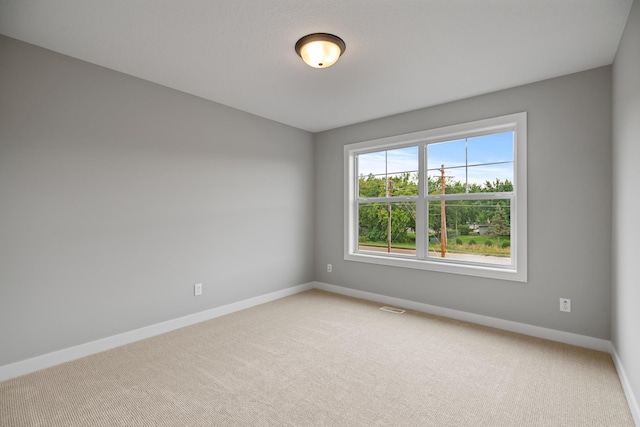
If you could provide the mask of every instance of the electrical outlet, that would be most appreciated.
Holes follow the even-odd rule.
[[[194,294],[195,296],[199,296],[202,295],[202,284],[200,283],[194,285]]]
[[[327,272],[331,273],[332,271],[332,264],[327,264]]]
[[[571,312],[571,300],[567,298],[560,298],[560,311],[565,312]]]

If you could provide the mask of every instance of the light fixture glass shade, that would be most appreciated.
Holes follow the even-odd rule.
[[[336,36],[325,33],[316,33],[305,36],[296,43],[295,49],[299,56],[310,66],[316,68],[326,68],[334,64],[339,58],[345,50],[346,46],[343,40]]]

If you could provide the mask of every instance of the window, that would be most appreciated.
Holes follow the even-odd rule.
[[[345,145],[345,260],[521,281],[526,281],[526,112],[511,115],[360,143]]]

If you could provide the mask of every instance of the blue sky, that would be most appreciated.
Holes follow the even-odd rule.
[[[469,184],[475,183],[482,184],[487,180],[492,181],[498,178],[502,180],[508,179],[513,183],[513,132],[506,132],[496,134],[439,143],[429,144],[427,150],[427,173],[431,176],[440,176],[440,166],[445,165],[445,175],[451,177],[455,181],[465,182],[465,175],[467,171]],[[385,176],[385,156],[386,158],[387,173],[391,175],[403,172],[418,172],[418,147],[414,146],[392,150],[384,151],[359,155],[359,174],[364,176],[371,174]],[[466,160],[468,154],[468,168],[464,168]],[[504,164],[487,164],[499,162],[511,162]]]

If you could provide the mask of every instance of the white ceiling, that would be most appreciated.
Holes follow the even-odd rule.
[[[0,0],[0,30],[1,34],[302,129],[316,132],[602,66],[612,64],[633,0],[185,0]],[[304,64],[293,49],[298,38],[313,32],[335,33],[347,43],[346,52],[336,65],[327,69],[313,69]]]

